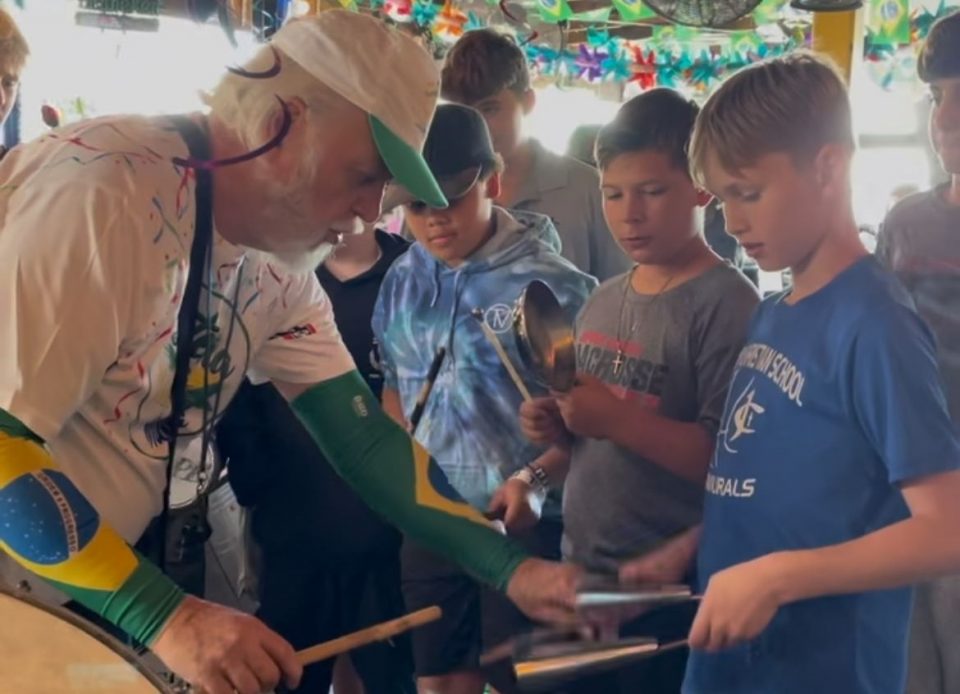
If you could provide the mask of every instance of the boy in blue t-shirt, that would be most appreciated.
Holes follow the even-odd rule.
[[[960,429],[960,12],[939,19],[932,27],[918,59],[918,77],[929,86],[933,104],[930,113],[931,140],[943,168],[952,177],[949,182],[928,191],[907,197],[891,210],[883,224],[877,250],[878,259],[898,276],[916,303],[918,312],[928,323],[937,341],[939,363],[954,424]],[[960,575],[952,575],[918,587],[914,604],[907,691],[911,694],[952,694],[960,691],[960,650],[955,646],[960,630]]]
[[[824,692],[886,694],[903,690],[912,583],[960,569],[960,446],[948,414],[932,337],[903,288],[870,257],[860,242],[852,211],[849,175],[854,146],[849,103],[843,81],[830,65],[809,54],[798,53],[737,72],[705,103],[691,143],[691,160],[697,178],[723,202],[728,229],[765,271],[792,270],[794,287],[761,303],[734,372],[708,478],[698,571],[705,593],[689,637],[693,649],[683,687],[687,694]]]

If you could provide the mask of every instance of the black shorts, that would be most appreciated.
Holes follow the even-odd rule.
[[[263,557],[259,589],[261,602],[258,617],[285,638],[298,650],[401,615],[403,610],[397,557],[371,561],[366,565],[345,562],[332,566],[309,561],[309,553],[300,556]],[[414,694],[413,665],[407,635],[401,635],[388,641],[379,642],[350,652],[350,658],[367,691],[378,694]],[[327,694],[330,689],[335,658],[305,667],[301,686],[295,691],[306,694]],[[287,692],[281,686],[277,692]]]
[[[481,653],[530,628],[533,624],[503,594],[479,583],[455,565],[418,545],[406,540],[401,551],[402,589],[407,611],[413,611],[435,605],[442,609],[444,616],[439,620],[411,632],[417,676],[423,677],[478,670]],[[559,521],[542,520],[534,529],[516,538],[533,556],[559,560],[562,525]]]

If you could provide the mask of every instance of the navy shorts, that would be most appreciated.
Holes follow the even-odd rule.
[[[436,605],[442,609],[444,615],[440,620],[414,630],[411,634],[417,675],[422,677],[448,674],[460,671],[478,670],[480,655],[485,651],[532,627],[532,622],[515,607],[504,594],[480,584],[454,564],[406,539],[401,551],[402,591],[407,610],[413,611]],[[533,530],[515,538],[531,555],[559,561],[562,524],[554,520],[542,520]]]

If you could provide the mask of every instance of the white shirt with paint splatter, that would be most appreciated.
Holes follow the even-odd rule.
[[[0,164],[0,406],[46,440],[56,462],[126,540],[135,541],[161,506],[168,445],[158,438],[157,424],[169,414],[175,351],[175,326],[185,284],[195,219],[193,173],[173,163],[173,157],[187,157],[186,146],[165,120],[124,116],[92,120],[51,133],[11,151]],[[201,295],[188,388],[187,430],[198,433],[215,406],[221,414],[246,373],[255,381],[274,379],[303,383],[321,382],[355,368],[336,330],[331,307],[313,274],[290,275],[214,234],[212,284]]]

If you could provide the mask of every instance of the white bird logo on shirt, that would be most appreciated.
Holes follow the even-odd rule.
[[[731,447],[731,443],[744,436],[755,433],[753,426],[753,421],[756,416],[765,413],[765,408],[754,401],[756,390],[753,386],[754,382],[752,378],[732,405],[726,426],[722,432],[724,447],[729,453],[737,453],[739,449]],[[731,433],[731,424],[733,429]]]

